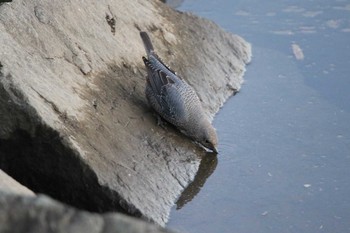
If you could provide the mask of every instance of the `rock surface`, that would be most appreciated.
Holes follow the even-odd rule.
[[[0,191],[0,233],[20,233],[24,232],[29,233],[46,233],[50,232],[61,233],[71,232],[78,233],[151,233],[171,232],[171,231],[137,219],[119,214],[107,214],[99,215],[77,210],[61,204],[44,195],[32,196],[9,195]]]
[[[43,0],[21,1],[0,4],[0,168],[35,192],[45,193],[59,200],[77,207],[99,212],[118,211],[142,217],[163,225],[167,222],[170,208],[186,186],[194,177],[202,157],[207,153],[169,125],[166,130],[157,126],[155,117],[147,104],[144,92],[146,72],[141,59],[145,52],[139,36],[139,30],[148,31],[159,55],[194,87],[211,118],[230,95],[239,90],[246,63],[250,62],[250,45],[240,37],[224,32],[211,22],[189,14],[177,12],[158,1],[100,0],[67,0],[57,1]]]
[[[34,196],[35,194],[30,190],[26,187],[20,184],[15,180],[11,177],[9,176],[0,169],[0,190],[1,192],[5,192],[9,194],[14,193],[12,194],[23,195]]]

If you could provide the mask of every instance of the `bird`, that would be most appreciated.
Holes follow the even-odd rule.
[[[157,113],[163,119],[173,125],[188,137],[197,142],[206,148],[217,154],[218,139],[216,131],[210,122],[195,91],[184,79],[179,76],[164,63],[156,53],[149,36],[147,32],[141,31],[140,36],[143,42],[147,55],[142,57],[144,63],[147,71],[145,94],[149,104]]]

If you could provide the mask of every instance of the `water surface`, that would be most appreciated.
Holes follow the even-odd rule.
[[[309,1],[293,0],[263,2],[255,0],[246,1],[242,0],[235,1],[185,0],[179,8],[213,20],[226,30],[240,35],[253,44],[253,59],[245,75],[245,83],[239,93],[228,101],[215,118],[214,124],[217,129],[220,141],[218,158],[210,158],[205,161],[194,183],[172,210],[168,227],[191,233],[220,232],[337,232],[342,233],[350,231],[350,1]]]

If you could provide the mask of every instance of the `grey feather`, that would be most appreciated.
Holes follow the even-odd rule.
[[[148,55],[150,53],[153,51],[154,51],[154,49],[150,39],[147,33],[145,32],[140,32],[140,35],[144,44],[144,46]]]

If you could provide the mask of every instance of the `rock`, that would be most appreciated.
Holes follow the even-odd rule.
[[[5,192],[10,194],[11,193],[23,195],[33,196],[35,195],[32,191],[20,184],[12,178],[5,173],[0,169],[0,192]]]
[[[125,216],[121,214],[106,214],[100,215],[74,209],[55,201],[44,195],[32,196],[10,195],[0,191],[0,233],[20,233],[24,232],[31,233],[47,233],[45,232],[60,233],[70,232],[79,233],[147,233],[145,232],[154,233],[170,233],[171,231],[156,226],[131,217]]]
[[[196,174],[201,159],[207,153],[169,125],[166,129],[158,127],[153,113],[147,104],[144,92],[146,71],[141,58],[145,53],[139,34],[140,30],[148,31],[160,56],[195,88],[209,116],[213,117],[228,97],[240,89],[246,63],[250,61],[250,45],[238,36],[227,33],[211,22],[186,13],[177,12],[158,1],[137,1],[117,0],[113,1],[73,0],[52,1],[46,0],[4,2],[0,7],[0,168],[33,191],[43,193],[76,207],[98,212],[115,211],[123,212],[144,218],[163,225],[167,222],[170,210],[176,199]]]

